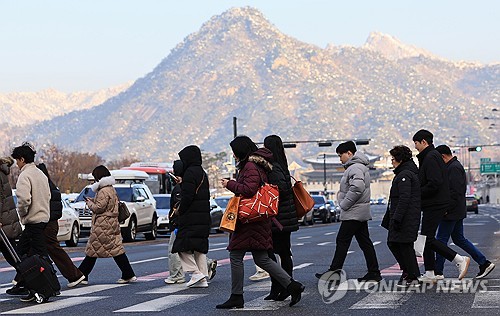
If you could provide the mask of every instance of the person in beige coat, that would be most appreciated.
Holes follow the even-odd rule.
[[[105,166],[100,165],[93,170],[92,174],[96,182],[91,187],[94,192],[96,192],[95,198],[86,198],[87,205],[92,212],[92,227],[85,251],[86,256],[79,266],[79,270],[85,275],[85,279],[81,284],[88,284],[88,277],[94,266],[97,258],[108,258],[112,257],[122,272],[122,277],[116,282],[122,284],[136,281],[137,279],[126,254],[122,242],[122,238],[120,230],[120,225],[118,221],[118,197],[114,188],[115,180]]]

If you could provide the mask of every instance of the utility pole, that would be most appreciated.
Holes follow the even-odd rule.
[[[233,117],[233,133],[235,139],[237,136],[237,117]]]

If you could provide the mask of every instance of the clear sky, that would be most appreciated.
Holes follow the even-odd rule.
[[[371,31],[378,31],[392,35],[400,39],[403,43],[415,45],[447,59],[456,60],[478,61],[484,63],[500,62],[500,0],[320,0],[234,0],[0,0],[0,92],[35,91],[51,88],[67,92],[102,89],[138,79],[148,73],[168,55],[171,49],[191,33],[196,32],[211,16],[219,14],[232,7],[252,6],[262,11],[265,16],[283,32],[300,40],[323,47],[327,44],[361,46]]]

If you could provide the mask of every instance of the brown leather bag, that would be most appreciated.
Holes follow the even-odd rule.
[[[238,196],[233,196],[228,202],[220,223],[219,230],[220,230],[231,233],[235,231],[237,219],[238,219],[238,210],[240,202],[240,197]]]
[[[296,209],[297,218],[301,219],[300,218],[310,211],[311,211],[315,204],[314,200],[308,192],[303,186],[301,181],[297,181],[293,176],[291,177],[295,182],[292,188],[294,196],[294,200]]]

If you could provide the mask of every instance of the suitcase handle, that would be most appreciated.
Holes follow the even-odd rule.
[[[0,226],[0,237],[5,245],[10,255],[11,255],[17,264],[21,263],[21,261],[16,251],[13,246],[10,242],[8,238],[2,228]]]

